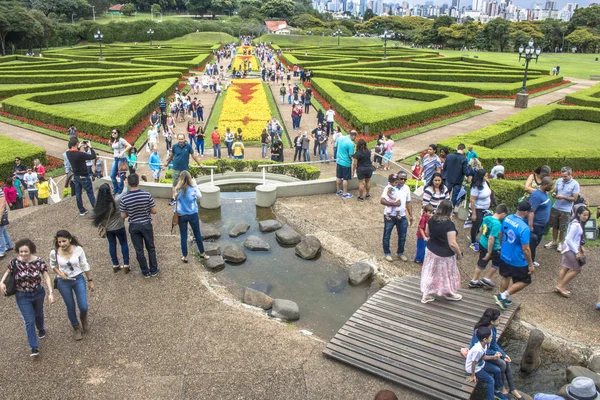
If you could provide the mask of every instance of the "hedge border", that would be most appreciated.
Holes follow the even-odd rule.
[[[600,108],[600,82],[590,88],[578,91],[574,93],[568,94],[565,98],[565,103],[583,106]]]
[[[0,136],[0,180],[5,181],[6,179],[14,169],[14,160],[16,156],[20,157],[23,165],[28,166],[33,166],[33,160],[37,158],[44,164],[47,164],[46,150],[44,148],[26,143],[6,136]]]

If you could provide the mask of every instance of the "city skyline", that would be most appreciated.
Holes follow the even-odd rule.
[[[565,4],[570,3],[577,3],[581,7],[586,7],[593,3],[600,3],[600,0],[579,0],[575,1],[571,0],[555,0],[556,5],[558,9],[561,9]],[[542,6],[545,4],[545,0],[531,1],[533,0],[512,0],[512,3],[518,6],[523,8],[532,9],[534,4],[541,4]],[[452,0],[433,0],[433,3],[440,6],[446,3],[450,5],[452,4]],[[415,4],[424,4],[427,0],[413,0],[408,3]],[[463,5],[468,5],[472,4],[472,0],[460,0],[461,7]],[[388,0],[383,3],[389,3],[402,2],[396,0],[390,1]],[[500,0],[497,2],[501,2]]]

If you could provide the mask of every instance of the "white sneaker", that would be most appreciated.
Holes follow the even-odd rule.
[[[393,258],[389,255],[387,256],[385,256],[385,260],[389,262],[393,262]]]
[[[533,262],[534,267],[537,268],[541,265],[537,262]]]
[[[548,249],[557,247],[557,244],[552,241],[548,243],[543,246]]]
[[[556,249],[558,252],[562,252],[563,248],[563,244],[561,243],[559,244],[558,245]]]

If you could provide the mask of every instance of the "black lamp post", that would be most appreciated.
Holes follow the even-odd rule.
[[[340,37],[342,36],[343,32],[342,33],[341,29],[339,29],[333,33],[337,36],[338,40],[338,48],[340,48]]]
[[[528,73],[528,69],[530,61],[535,58],[536,64],[541,53],[541,47],[534,48],[534,40],[530,39],[526,47],[522,45],[518,48],[519,54],[519,62],[522,58],[526,61],[523,82],[521,90],[516,96],[515,105],[516,108],[527,108],[528,102],[528,95],[526,91],[527,79]]]
[[[94,35],[94,39],[98,41],[99,42],[99,46],[100,52],[99,60],[102,61],[104,60],[102,53],[102,48],[103,34],[98,30]]]
[[[392,32],[390,31],[385,30],[383,34],[384,44],[384,53],[383,60],[386,60],[387,58],[387,54],[386,50],[387,44],[387,39],[392,37],[391,36]]]
[[[151,28],[147,31],[148,36],[149,34],[150,40],[150,47],[152,47],[152,36],[154,32]]]

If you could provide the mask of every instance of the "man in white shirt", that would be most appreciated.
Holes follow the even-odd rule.
[[[326,112],[327,132],[327,136],[328,136],[333,133],[334,125],[335,112],[331,106],[330,105],[330,109]]]
[[[409,188],[405,185],[407,178],[406,172],[402,171],[397,174],[398,176],[399,184],[396,189],[396,201],[392,202],[388,201],[385,189],[379,202],[384,206],[399,207],[399,216],[393,216],[388,220],[384,213],[384,223],[383,246],[385,259],[391,263],[393,260],[390,248],[390,240],[393,229],[396,227],[398,235],[398,244],[397,255],[403,261],[407,261],[407,257],[404,254],[407,231],[409,223],[412,227],[413,221],[411,199],[411,193]],[[408,213],[408,220],[406,216]]]
[[[23,176],[23,180],[26,186],[30,201],[31,201],[33,206],[37,205],[38,194],[38,190],[36,184],[38,181],[37,173],[33,172],[31,167],[27,167],[27,172]]]

